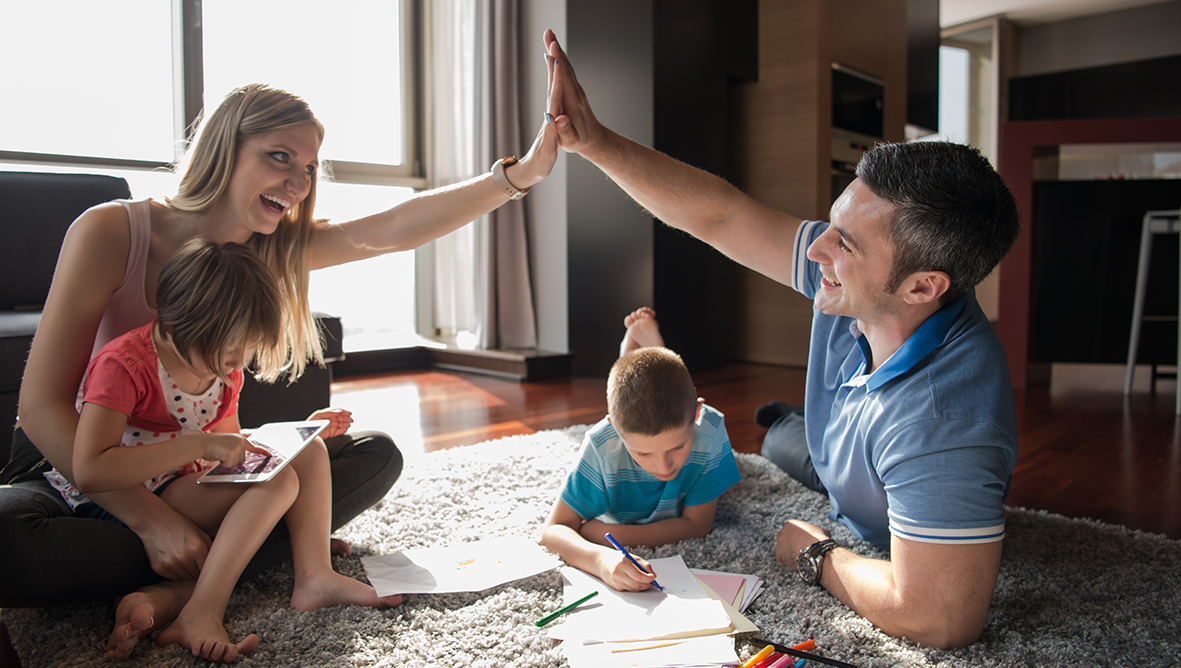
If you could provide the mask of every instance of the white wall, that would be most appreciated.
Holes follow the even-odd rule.
[[[530,259],[538,333],[538,347],[544,351],[569,352],[567,268],[567,155],[562,151],[549,178],[531,191],[525,201],[530,249]],[[521,0],[520,45],[522,68],[522,137],[533,137],[546,109],[547,77],[542,36],[546,28],[552,28],[560,37],[566,34],[566,3],[553,0]]]
[[[1020,29],[1018,75],[1023,76],[1073,70],[1177,55],[1181,55],[1181,0],[1169,2],[1024,28]]]

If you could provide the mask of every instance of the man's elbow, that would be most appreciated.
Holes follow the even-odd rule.
[[[946,650],[965,647],[978,641],[983,632],[986,616],[956,614],[951,611],[935,616],[928,616],[910,628],[890,635],[902,636],[923,646]]]

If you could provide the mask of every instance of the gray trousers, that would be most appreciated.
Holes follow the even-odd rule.
[[[762,445],[761,454],[786,472],[793,478],[812,490],[827,494],[826,490],[815,472],[808,448],[805,431],[805,421],[803,413],[789,413],[780,417],[768,430]]]
[[[0,493],[0,607],[34,607],[113,599],[163,579],[151,569],[142,541],[130,529],[108,521],[75,517],[60,495],[39,473],[49,467],[21,429],[16,429],[9,463],[0,474]],[[403,457],[391,438],[381,432],[361,432],[325,439],[331,461],[333,503],[331,526],[333,532],[384,497],[402,473]],[[286,523],[280,520],[247,567],[240,581],[249,579],[292,557]]]

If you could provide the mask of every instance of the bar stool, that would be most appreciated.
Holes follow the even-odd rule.
[[[1138,354],[1143,318],[1145,296],[1154,235],[1166,234],[1181,234],[1181,209],[1167,210],[1147,211],[1143,219],[1137,279],[1136,285],[1124,391],[1125,397],[1131,394],[1135,365]],[[1176,415],[1181,416],[1181,295],[1179,295],[1178,316],[1178,388],[1175,411]],[[1181,272],[1179,272],[1179,287],[1181,287]]]

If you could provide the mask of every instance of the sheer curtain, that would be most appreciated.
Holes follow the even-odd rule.
[[[517,0],[431,0],[432,123],[431,130],[432,187],[445,186],[486,172],[493,161],[508,155],[519,155],[529,147],[523,144],[518,101]],[[536,328],[528,266],[528,244],[525,230],[524,209],[520,202],[512,202],[434,243],[433,309],[436,329],[446,333],[472,332],[480,348],[531,348],[536,346]]]

